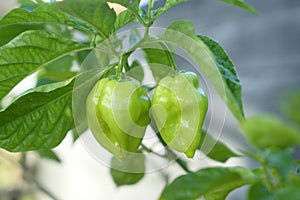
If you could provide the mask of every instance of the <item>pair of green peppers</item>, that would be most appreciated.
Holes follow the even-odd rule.
[[[88,125],[97,141],[107,150],[119,159],[126,157],[126,152],[135,152],[138,150],[143,138],[147,127],[151,121],[150,114],[150,106],[151,108],[151,116],[154,121],[162,139],[170,148],[186,154],[189,158],[193,157],[200,143],[202,126],[205,118],[208,103],[207,98],[203,90],[199,86],[199,80],[197,74],[190,72],[178,73],[162,78],[156,87],[151,101],[138,81],[130,77],[117,78],[114,76],[107,77],[99,80],[88,95],[86,106]]]

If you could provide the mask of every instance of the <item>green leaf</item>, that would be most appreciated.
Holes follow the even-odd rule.
[[[244,185],[253,183],[255,180],[255,178],[251,171],[245,168],[241,167],[234,167],[228,168],[216,167],[214,168],[210,168],[202,169],[194,173],[187,174],[175,179],[173,182],[164,189],[161,195],[160,200],[179,200],[186,199],[184,200],[196,199],[201,197],[205,195],[208,199],[212,200],[223,199],[233,190]]]
[[[9,43],[1,47],[0,48],[0,100],[18,83],[24,78],[37,70],[41,67],[45,66],[59,58],[72,53],[83,50],[92,48],[91,47],[80,44],[56,34],[51,33],[44,31],[28,31],[23,33],[17,37]]]
[[[187,35],[191,37],[195,37],[195,29],[194,25],[191,21],[187,20],[178,20],[169,25],[168,29],[169,29],[180,32]]]
[[[251,6],[246,3],[242,0],[218,0],[235,6],[237,6],[246,10],[252,13],[257,15],[257,11]]]
[[[108,38],[111,32],[113,31],[116,18],[116,14],[113,9],[111,9],[105,1],[101,0],[84,0],[86,1],[78,0],[66,0],[62,2],[57,2],[54,6],[60,10],[80,19],[89,24],[103,37],[104,37]]]
[[[243,123],[241,125],[242,129],[244,132],[249,142],[255,146],[263,148],[273,147],[277,147],[284,148],[295,146],[300,144],[300,135],[299,130],[290,125],[285,123],[279,119],[273,116],[267,115],[263,115],[261,116],[257,116],[249,118]]]
[[[229,158],[239,156],[236,154],[228,147],[223,143],[222,142],[217,140],[205,131],[202,131],[201,141],[199,147],[200,150],[204,153],[210,158],[217,161],[222,162],[226,162]],[[212,147],[210,146],[214,145],[212,149],[206,147]]]
[[[59,144],[63,139],[68,131],[74,126],[72,115],[72,94],[74,81],[68,81],[51,85],[42,86],[33,90],[28,92],[14,101],[13,103],[4,110],[0,112],[0,147],[13,152],[28,151],[32,150],[49,149],[53,148]]]
[[[24,32],[28,30],[39,30],[44,28],[44,26],[39,24],[19,24],[15,25],[5,26],[0,26],[0,46],[1,46],[7,43],[17,36],[23,32]]]
[[[49,23],[66,24],[68,21],[70,24],[70,20],[68,16],[56,10],[47,4],[43,4],[35,9],[35,10],[31,12],[21,8],[17,8],[12,10],[2,18],[0,22],[0,26],[5,26],[18,24],[22,24],[43,23]]]
[[[143,44],[142,50],[143,48],[144,55],[150,68],[151,68],[153,74],[156,82],[159,82],[159,80],[167,75],[172,67],[175,66],[174,60],[174,56],[172,51],[168,45],[153,38],[152,37],[152,41],[150,41],[150,43]]]
[[[112,158],[111,163],[111,168],[110,172],[112,177],[114,181],[117,186],[128,185],[134,184],[138,182],[144,177],[145,165],[145,157],[141,154],[140,153],[138,157],[132,157],[130,156],[126,158],[127,159],[121,161],[114,157]]]
[[[172,47],[166,43],[162,41],[153,37],[151,39],[149,43],[143,44],[143,49],[144,55],[150,68],[151,68],[153,74],[156,82],[157,82],[162,78],[166,76],[170,71],[170,67],[171,68],[175,67],[174,54]],[[172,26],[168,27],[170,29],[175,28],[175,25],[170,25]],[[181,20],[179,23],[177,23],[180,27],[180,25]]]
[[[244,114],[243,110],[242,97],[241,87],[242,89],[241,83],[238,77],[235,66],[234,65],[222,47],[216,42],[209,38],[205,36],[198,36],[198,37],[204,44],[208,46],[209,49],[213,55],[219,71],[221,73],[224,84],[226,95],[224,98],[228,107],[238,120],[242,122]]]
[[[85,51],[80,51],[76,53],[76,60],[78,64],[78,65],[82,65],[82,64],[87,57],[91,52],[93,50],[83,50]]]
[[[70,72],[50,72],[39,75],[37,85],[35,86],[40,86],[42,85],[49,84],[61,81],[64,81],[76,76],[77,74],[77,72],[73,72],[69,71]]]
[[[248,200],[276,200],[273,193],[268,190],[265,186],[260,183],[258,183],[253,185],[249,188],[248,195]]]
[[[75,27],[81,29],[85,29],[83,30],[89,31],[89,27],[87,25],[75,20],[74,18],[70,17],[63,13],[53,8],[47,4],[42,4],[34,10],[32,12],[25,10],[21,8],[17,8],[12,10],[0,20],[0,36],[4,36],[0,38],[0,45],[8,42],[15,37],[21,33],[25,31],[30,30],[43,29],[45,25],[50,24],[56,24]]]
[[[49,159],[55,161],[59,163],[61,163],[61,161],[59,157],[54,153],[54,151],[46,149],[44,150],[38,150],[37,152],[40,156],[40,157]]]
[[[156,44],[154,43],[150,46],[152,47],[143,48],[144,53],[145,51],[145,56],[149,64],[159,64],[170,67],[172,66],[172,60],[174,59],[172,54],[167,50],[163,50],[162,44],[156,43]]]
[[[68,55],[67,55],[49,64],[42,69],[38,72],[38,79],[37,86],[48,84],[61,81],[64,81],[71,78],[72,77],[73,77],[78,73],[70,71],[71,68],[73,64],[74,56]]]
[[[128,24],[136,19],[135,15],[129,10],[125,10],[118,15],[117,16],[114,26],[114,30],[116,31],[123,27],[124,26]]]
[[[50,63],[43,68],[44,71],[51,72],[63,72],[70,71],[71,68],[73,64],[74,56],[70,55],[67,55],[63,57],[58,59],[51,63]]]

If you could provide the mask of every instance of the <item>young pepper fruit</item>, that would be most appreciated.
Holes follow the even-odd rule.
[[[125,158],[127,152],[136,152],[141,144],[146,128],[150,121],[149,112],[150,104],[150,100],[138,81],[130,77],[115,78],[115,75],[99,80],[89,94],[86,102],[87,114],[87,119],[88,125],[96,139],[104,148],[113,154],[120,160]]]
[[[204,91],[199,86],[199,80],[197,75],[192,72],[182,72],[167,76],[161,79],[156,88],[153,95],[151,113],[157,127],[164,142],[171,148],[179,152],[185,153],[188,158],[192,158],[194,156],[195,152],[200,144],[202,127],[208,107],[208,101]]]

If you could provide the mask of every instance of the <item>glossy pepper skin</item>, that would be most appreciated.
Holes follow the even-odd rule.
[[[96,139],[103,147],[119,159],[121,160],[126,157],[126,152],[136,152],[141,144],[146,128],[150,121],[149,112],[150,104],[150,100],[138,81],[129,77],[125,77],[118,79],[112,76],[99,80],[89,94],[86,102],[87,114],[87,119],[88,125]]]
[[[185,153],[187,157],[191,158],[194,156],[195,152],[200,144],[202,127],[208,107],[208,101],[204,91],[199,86],[199,80],[197,75],[192,72],[182,72],[162,78],[155,89],[152,100],[152,109],[151,113],[157,127],[164,142],[171,148],[179,152]]]

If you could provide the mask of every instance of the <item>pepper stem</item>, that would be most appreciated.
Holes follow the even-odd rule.
[[[124,65],[123,67],[123,54],[120,58],[118,63],[118,67],[116,73],[116,77],[119,79],[121,76]]]

